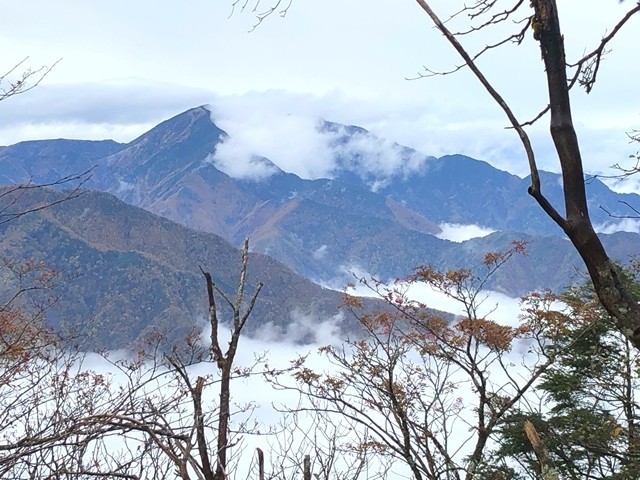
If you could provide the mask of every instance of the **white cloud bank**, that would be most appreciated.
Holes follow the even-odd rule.
[[[594,227],[597,233],[610,234],[619,232],[623,232],[640,233],[640,219],[624,218],[616,221],[606,222],[602,224],[597,225]]]
[[[523,313],[520,299],[511,297],[499,292],[488,290],[481,293],[478,300],[478,316],[484,316],[502,324],[514,326],[518,324],[518,316]],[[462,304],[458,301],[440,292],[433,290],[430,286],[423,284],[413,284],[408,288],[407,295],[412,299],[421,302],[431,308],[459,315],[466,315]]]
[[[384,178],[394,175],[407,175],[423,167],[427,157],[419,152],[412,153],[391,140],[379,138],[372,134],[357,132],[347,136],[344,127],[325,129],[322,117],[334,120],[330,113],[333,98],[328,98],[330,104],[311,113],[309,109],[319,100],[309,96],[286,94],[282,92],[270,92],[266,94],[219,98],[210,108],[212,121],[230,135],[209,160],[226,173],[236,178],[260,179],[275,173],[276,169],[262,164],[255,159],[266,157],[281,169],[307,179],[332,178],[336,170],[340,168],[353,172],[366,179],[368,174],[376,177],[371,189],[379,188]],[[318,115],[322,110],[330,116]]]
[[[342,324],[345,316],[341,313],[325,319],[320,319],[316,315],[312,315],[299,311],[294,311],[291,315],[291,322],[284,326],[277,326],[271,322],[266,323],[257,331],[251,334],[253,341],[259,343],[267,343],[271,342],[278,345],[283,344],[291,346],[297,345],[316,346],[334,344],[339,344],[342,340]]]
[[[501,292],[489,290],[482,290],[477,299],[477,316],[485,316],[506,325],[517,325],[519,315],[523,313],[519,298],[510,297]],[[406,293],[408,299],[422,303],[429,308],[458,315],[466,315],[463,304],[447,295],[423,283],[408,284],[403,281],[393,286]],[[361,268],[355,267],[347,274],[347,267],[343,267],[337,277],[324,287],[340,290],[349,283],[351,285],[347,290],[349,294],[364,297],[381,298],[379,294],[357,279],[363,279],[369,282],[371,278],[379,278],[379,276],[369,274]],[[386,280],[387,285],[393,285],[395,280]]]
[[[317,128],[318,120],[305,116],[293,114],[279,114],[265,111],[253,110],[249,108],[246,112],[241,109],[229,113],[219,119],[213,112],[213,121],[230,135],[218,148],[211,160],[217,168],[236,178],[260,178],[276,173],[276,169],[262,168],[259,174],[255,175],[256,157],[266,157],[283,170],[310,179],[326,177],[332,169],[332,152],[329,146],[331,139],[328,135],[318,132]]]
[[[485,227],[479,225],[469,224],[468,225],[462,224],[443,223],[439,225],[442,231],[436,235],[438,238],[448,240],[455,242],[462,242],[474,238],[484,237],[495,232],[495,230]]]

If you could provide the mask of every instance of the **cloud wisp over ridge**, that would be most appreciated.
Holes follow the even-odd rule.
[[[342,170],[354,173],[369,182],[370,187],[375,190],[384,184],[386,178],[394,176],[406,176],[423,168],[428,157],[416,151],[399,145],[391,140],[377,137],[363,129],[332,123],[304,113],[282,113],[250,108],[245,112],[227,108],[211,107],[213,122],[229,134],[209,159],[216,167],[235,178],[259,180],[279,172],[277,168],[264,162],[263,158],[267,158],[283,171],[295,174],[305,179],[333,178],[338,170]]]

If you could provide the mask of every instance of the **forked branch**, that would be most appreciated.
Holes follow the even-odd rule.
[[[511,125],[518,134],[525,150],[528,160],[531,177],[531,185],[529,188],[529,194],[533,196],[546,213],[563,229],[566,227],[566,222],[563,218],[543,195],[541,192],[540,180],[534,152],[528,135],[509,106],[477,66],[472,58],[461,44],[456,37],[446,26],[439,17],[425,0],[416,0],[421,7],[431,19],[435,25],[462,58],[466,64],[483,86],[504,112],[508,119]]]
[[[7,98],[27,92],[39,85],[43,80],[62,59],[57,60],[52,66],[42,66],[36,69],[28,68],[19,73],[15,73],[23,67],[30,57],[26,57],[17,63],[7,71],[0,75],[0,101],[7,99]]]

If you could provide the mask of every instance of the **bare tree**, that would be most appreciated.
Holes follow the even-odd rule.
[[[114,366],[125,376],[128,395],[134,405],[143,405],[120,415],[121,426],[142,435],[139,443],[148,447],[148,452],[141,462],[151,466],[158,471],[173,471],[176,479],[223,480],[228,478],[232,464],[239,459],[230,450],[240,442],[239,434],[251,433],[253,425],[249,423],[253,404],[236,406],[232,404],[231,387],[232,379],[265,373],[256,369],[263,359],[258,356],[252,365],[239,366],[234,363],[242,331],[253,309],[262,287],[261,282],[246,300],[249,243],[246,238],[241,253],[240,275],[235,297],[231,297],[215,283],[211,274],[201,269],[206,282],[209,311],[210,342],[207,346],[201,339],[201,332],[195,331],[167,354],[162,351],[166,348],[163,335],[152,335],[139,351],[137,358],[114,362]],[[223,352],[221,330],[228,325],[221,322],[216,299],[217,295],[226,301],[231,311],[229,346]],[[194,368],[209,370],[207,374],[194,374]],[[213,388],[217,389],[217,402],[210,393]],[[233,427],[231,419],[241,417]],[[156,386],[149,391],[151,384]]]
[[[232,405],[231,384],[234,378],[273,373],[272,369],[256,371],[263,358],[258,356],[251,365],[237,366],[235,360],[241,334],[262,288],[260,283],[246,299],[249,245],[246,239],[241,253],[240,276],[234,298],[229,296],[214,281],[211,274],[204,272],[209,303],[210,344],[196,330],[168,353],[165,338],[158,333],[153,334],[133,353],[111,359],[109,355],[97,356],[98,370],[86,363],[87,355],[73,350],[45,325],[46,306],[29,310],[17,305],[28,295],[48,288],[58,277],[39,262],[5,263],[5,268],[12,273],[17,293],[0,306],[0,478],[123,478],[137,480],[156,478],[218,480],[227,479],[239,458],[241,434],[253,432],[250,413],[255,405]],[[229,323],[221,323],[216,302],[217,295],[227,301],[232,315]],[[223,350],[224,335],[218,336],[228,325],[231,331],[228,347]],[[218,390],[217,402],[212,392],[215,386]]]
[[[501,421],[515,406],[527,410],[527,396],[539,378],[553,363],[555,354],[547,350],[546,337],[552,325],[532,307],[521,323],[513,326],[500,324],[479,310],[483,301],[482,286],[505,261],[523,247],[518,243],[511,252],[487,254],[484,274],[478,275],[466,269],[440,272],[430,267],[421,267],[410,281],[428,284],[461,304],[465,314],[455,320],[436,315],[408,298],[403,284],[388,287],[375,280],[370,286],[389,302],[391,310],[363,314],[359,298],[347,297],[346,302],[366,332],[365,338],[346,342],[343,346],[326,346],[321,349],[333,366],[324,372],[302,365],[295,372],[297,383],[294,387],[281,380],[278,386],[298,391],[308,403],[297,408],[297,412],[345,419],[351,429],[345,444],[358,451],[366,451],[377,458],[371,462],[418,480],[469,480],[483,478],[480,472],[487,464],[492,439],[497,433]]]
[[[620,30],[628,25],[630,19],[640,11],[640,2],[630,2],[631,6],[590,51],[575,61],[567,62],[556,0],[514,0],[508,1],[478,0],[468,3],[460,2],[460,8],[453,16],[442,19],[433,6],[434,2],[425,0],[415,0],[420,7],[462,60],[463,65],[448,72],[435,72],[428,70],[423,76],[454,73],[465,67],[469,69],[504,113],[521,141],[528,161],[531,177],[528,192],[546,213],[566,234],[583,260],[602,305],[616,321],[616,326],[636,347],[640,349],[640,307],[621,283],[613,264],[594,229],[588,213],[582,158],[572,118],[569,91],[576,85],[582,86],[588,92],[594,88],[605,55],[610,44]],[[547,84],[549,103],[532,120],[521,121],[478,65],[479,58],[505,44],[522,42],[530,28],[535,41],[539,42]],[[546,113],[550,113],[550,133],[559,159],[562,175],[564,198],[564,214],[560,213],[543,194],[536,161],[535,151],[525,128],[543,117]],[[463,39],[492,28],[510,27],[515,24],[515,31],[473,53],[463,45]],[[291,2],[274,1],[268,2],[258,0],[254,2],[234,2],[234,6],[251,7],[259,23],[276,12],[285,15]],[[458,32],[449,28],[451,21],[462,19],[463,26]]]
[[[30,291],[46,289],[56,276],[41,265],[28,262],[19,268],[14,264],[8,266],[19,275],[20,287],[17,293],[0,307],[0,478],[98,478],[102,477],[140,479],[139,468],[143,459],[143,449],[122,450],[121,442],[132,429],[121,423],[121,418],[135,412],[138,417],[149,416],[141,395],[130,396],[129,392],[118,388],[109,377],[85,366],[86,354],[66,348],[60,337],[45,326],[43,309],[18,307],[17,303]]]
[[[90,179],[93,168],[83,172],[67,175],[47,184],[35,184],[30,181],[24,184],[8,186],[0,190],[0,224],[22,216],[77,197],[81,194],[81,190],[84,184]],[[6,100],[10,98],[27,92],[38,86],[58,63],[60,59],[50,66],[42,66],[38,68],[33,68],[26,66],[30,57],[26,57],[5,72],[0,74],[0,101]],[[65,197],[50,203],[44,202],[33,205],[26,209],[17,207],[21,198],[27,191],[43,187],[67,188]]]
[[[216,363],[221,375],[221,380],[219,392],[219,406],[220,410],[217,431],[217,443],[215,476],[209,477],[218,480],[225,480],[227,473],[227,458],[228,450],[231,446],[229,442],[230,400],[230,383],[239,341],[242,331],[252,311],[263,284],[259,283],[250,298],[246,308],[244,304],[245,298],[246,278],[249,255],[249,239],[246,237],[242,250],[240,275],[235,298],[230,298],[213,282],[211,274],[201,269],[206,281],[209,306],[209,321],[211,329],[211,342],[210,351],[212,360]],[[232,310],[231,337],[226,352],[223,352],[218,334],[219,322],[215,297],[215,291],[223,298]]]
[[[387,478],[388,469],[376,460],[376,449],[366,441],[354,441],[354,432],[360,430],[359,424],[344,417],[334,417],[305,411],[305,397],[302,396],[297,407],[290,405],[284,405],[278,431],[268,437],[268,453],[270,461],[265,478],[272,480],[295,480],[303,477],[306,467],[304,462],[309,461],[308,468],[316,480],[341,480],[378,479]],[[366,427],[362,438],[367,438]]]

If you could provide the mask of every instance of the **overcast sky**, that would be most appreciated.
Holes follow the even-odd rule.
[[[33,68],[62,59],[40,87],[22,96],[0,103],[0,146],[24,140],[57,137],[129,141],[161,121],[188,108],[210,103],[216,123],[233,136],[262,139],[254,147],[267,153],[275,136],[288,140],[305,138],[304,131],[318,118],[364,126],[379,135],[429,154],[465,153],[517,174],[526,174],[526,164],[516,136],[505,128],[504,116],[466,70],[451,76],[408,81],[426,66],[435,69],[448,69],[459,61],[414,0],[295,0],[285,19],[274,16],[249,34],[256,17],[246,10],[230,16],[232,0],[193,0],[181,3],[164,0],[113,0],[106,2],[35,0],[3,3],[0,21],[0,71],[5,71],[27,55]],[[636,90],[640,71],[637,47],[640,15],[624,28],[604,63],[594,92],[574,91],[574,114],[588,171],[602,171],[611,164],[625,161],[638,147],[629,144],[625,132],[640,127],[640,101]],[[546,104],[543,71],[537,44],[529,34],[521,46],[506,46],[480,63],[523,121],[534,115]],[[633,2],[613,0],[564,0],[559,3],[569,59],[594,46]],[[558,171],[544,121],[531,131],[542,168]],[[437,0],[434,6],[446,9],[459,2]],[[485,39],[469,39],[470,45],[481,45]]]

